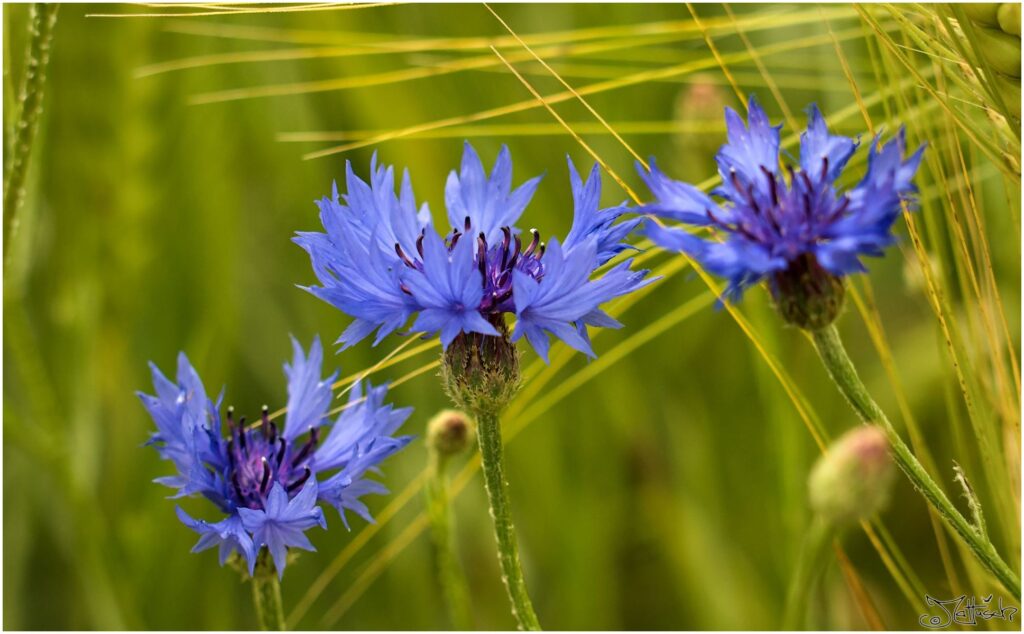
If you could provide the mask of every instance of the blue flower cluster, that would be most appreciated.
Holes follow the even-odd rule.
[[[620,242],[638,225],[639,219],[616,223],[627,207],[599,208],[601,184],[596,165],[585,182],[568,161],[575,208],[572,228],[562,244],[554,238],[545,245],[535,229],[527,238],[515,225],[539,185],[539,176],[512,190],[512,161],[508,149],[503,147],[489,176],[474,149],[467,142],[459,171],[450,172],[445,189],[445,199],[451,230],[443,237],[434,229],[427,205],[417,208],[408,172],[404,173],[398,194],[394,188],[394,168],[371,162],[370,183],[361,180],[347,164],[346,195],[339,197],[336,185],[332,196],[319,201],[321,222],[326,232],[300,232],[294,240],[308,252],[320,284],[307,290],[355,319],[338,340],[347,348],[376,331],[375,344],[405,325],[416,314],[409,332],[438,333],[445,349],[461,332],[501,337],[505,331],[504,314],[516,315],[511,341],[525,336],[540,356],[547,359],[550,333],[589,356],[594,356],[586,326],[619,327],[619,323],[599,308],[603,303],[644,286],[647,271],[631,271],[631,258],[616,265],[598,279],[591,279],[596,269],[627,247]]]
[[[667,228],[655,223],[645,223],[645,234],[662,247],[687,253],[712,273],[729,279],[726,295],[738,300],[745,289],[767,278],[775,285],[777,276],[796,264],[803,269],[819,266],[836,277],[867,270],[860,260],[861,256],[881,256],[885,247],[893,243],[892,226],[901,211],[901,204],[917,191],[912,181],[923,154],[923,146],[904,161],[905,140],[902,128],[893,141],[881,146],[877,136],[869,149],[867,170],[861,182],[845,193],[836,182],[859,145],[854,139],[831,134],[817,106],[810,106],[808,127],[801,137],[799,167],[780,167],[780,126],[771,126],[762,106],[751,96],[747,124],[734,110],[726,108],[728,140],[715,157],[723,184],[711,193],[725,201],[722,205],[691,184],[669,179],[652,162],[650,173],[637,166],[657,201],[639,210],[694,226],[715,228],[725,240],[704,239],[678,228]]]
[[[258,553],[265,544],[280,576],[285,569],[287,547],[314,550],[304,531],[316,525],[327,528],[320,502],[336,507],[347,527],[346,509],[372,522],[368,509],[359,499],[362,495],[387,492],[382,485],[366,477],[381,461],[406,445],[411,436],[392,436],[413,411],[409,408],[396,409],[384,403],[387,387],[355,384],[346,407],[320,442],[320,428],[326,425],[336,373],[321,380],[322,346],[316,337],[307,355],[293,338],[294,358],[284,368],[288,381],[287,415],[280,430],[264,408],[259,422],[247,427],[244,417],[236,421],[231,407],[225,413],[226,431],[220,417],[223,394],[214,401],[208,397],[201,379],[184,354],[179,354],[176,381],[171,381],[151,363],[155,395],[138,393],[158,429],[147,443],[154,446],[163,458],[174,463],[177,473],[156,481],[177,490],[174,499],[198,493],[213,502],[226,517],[213,523],[194,519],[178,507],[178,518],[201,536],[193,552],[218,546],[222,565],[234,551],[244,558],[252,575]]]
[[[468,335],[500,346],[473,345],[480,351],[515,350],[511,343],[525,337],[540,357],[547,361],[551,335],[593,358],[588,327],[621,327],[600,306],[653,281],[628,258],[596,276],[597,270],[629,246],[623,242],[641,219],[619,220],[631,210],[714,230],[722,241],[648,221],[644,232],[660,246],[684,252],[729,281],[726,295],[737,300],[747,288],[766,279],[776,299],[790,297],[782,312],[791,323],[817,329],[832,322],[842,301],[842,276],[865,270],[861,257],[878,256],[893,242],[892,225],[916,190],[912,180],[922,158],[923,146],[906,159],[903,130],[888,144],[872,141],[863,180],[847,190],[837,183],[859,142],[830,133],[818,109],[811,105],[807,130],[802,134],[798,168],[780,161],[780,126],[772,126],[756,99],[750,98],[747,123],[732,109],[726,109],[728,140],[715,157],[723,184],[709,195],[690,184],[669,179],[654,164],[641,174],[657,200],[636,210],[623,205],[600,208],[601,182],[596,164],[586,180],[568,163],[574,206],[573,224],[565,239],[542,242],[536,229],[525,234],[515,226],[537,189],[539,177],[512,189],[512,156],[503,146],[489,175],[474,149],[466,142],[460,168],[450,173],[444,190],[449,232],[436,231],[427,205],[417,206],[407,171],[395,191],[394,169],[372,160],[368,183],[346,166],[346,193],[318,201],[323,232],[300,232],[293,240],[309,253],[319,285],[305,289],[354,318],[338,340],[346,348],[376,332],[374,345],[398,330],[439,336],[444,349]],[[294,359],[284,367],[288,380],[287,414],[280,430],[265,407],[259,422],[249,426],[228,408],[222,426],[220,396],[213,402],[184,353],[179,356],[175,382],[152,366],[155,395],[138,394],[158,427],[149,442],[178,472],[157,481],[178,491],[173,497],[203,495],[225,514],[218,522],[197,521],[178,508],[179,519],[201,536],[193,551],[219,546],[221,563],[237,552],[252,571],[265,545],[279,574],[285,570],[287,548],[314,549],[304,532],[315,525],[326,527],[321,502],[336,507],[347,527],[346,510],[373,521],[361,497],[385,490],[368,476],[382,460],[408,444],[410,436],[393,436],[412,411],[384,404],[387,386],[355,385],[347,405],[321,441],[337,373],[321,379],[323,349],[317,337],[307,355],[293,338]],[[513,391],[518,379],[518,364],[495,370],[489,362],[484,369]],[[516,318],[511,334],[506,326],[506,314]]]

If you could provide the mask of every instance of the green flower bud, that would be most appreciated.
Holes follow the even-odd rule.
[[[442,457],[448,457],[456,455],[462,452],[475,441],[475,423],[463,412],[456,410],[443,410],[428,422],[426,440],[428,448],[433,452]]]
[[[458,408],[476,415],[482,412],[495,415],[501,412],[520,388],[519,352],[509,340],[506,326],[501,322],[494,325],[502,335],[496,337],[472,333],[460,333],[442,355],[441,375],[447,393]]]
[[[706,132],[721,124],[723,110],[728,101],[726,93],[713,81],[713,77],[707,74],[699,74],[694,76],[684,89],[680,90],[675,102],[673,120],[682,126],[682,130],[673,134],[673,140],[678,152],[678,159],[684,162],[682,171],[692,164],[692,169],[698,169],[702,166],[698,162],[702,153],[715,154],[720,143],[715,136]]]
[[[774,274],[769,285],[777,310],[787,322],[806,330],[819,330],[831,324],[839,314],[843,306],[845,291],[843,280],[825,270],[812,254],[804,254],[791,263],[787,269],[779,273]]]
[[[965,3],[959,6],[961,6],[966,16],[973,21],[979,24],[994,26],[998,24],[997,13],[1001,3]]]
[[[809,479],[809,492],[811,508],[824,520],[835,527],[841,527],[869,517],[882,509],[887,504],[895,472],[894,462],[889,452],[889,443],[884,430],[876,426],[861,426],[846,433],[830,447],[814,466]]]
[[[995,28],[977,27],[975,29],[982,55],[994,70],[1011,77],[1020,77],[1021,61],[1021,38],[1011,35]]]
[[[997,20],[1000,28],[1003,32],[1020,37],[1021,35],[1021,3],[1004,3],[999,6],[997,14]]]

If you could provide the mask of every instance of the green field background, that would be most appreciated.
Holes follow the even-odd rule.
[[[444,224],[444,183],[469,137],[489,167],[502,142],[511,148],[517,183],[542,172],[546,176],[519,226],[563,236],[573,219],[565,156],[588,170],[594,159],[541,107],[463,125],[443,136],[399,138],[320,158],[302,156],[345,141],[289,142],[285,133],[387,131],[531,100],[531,94],[502,64],[400,82],[385,74],[493,54],[487,47],[453,51],[444,41],[508,35],[483,5],[399,5],[347,10],[182,17],[87,17],[95,13],[141,13],[140,7],[68,5],[59,9],[39,136],[32,150],[26,200],[4,272],[3,625],[19,629],[244,629],[256,627],[248,586],[212,552],[189,554],[197,536],[177,520],[167,490],[151,482],[172,467],[143,445],[153,425],[134,392],[149,389],[148,360],[172,373],[177,351],[185,350],[213,394],[226,384],[226,402],[252,417],[263,403],[283,408],[290,332],[306,345],[316,333],[330,344],[348,324],[344,315],[296,287],[315,282],[306,254],[289,240],[295,231],[319,228],[315,201],[343,178],[346,159],[365,177],[373,150],[386,163],[409,168],[417,195]],[[595,337],[596,362],[554,347],[555,364],[548,370],[523,346],[526,379],[549,378],[515,407],[534,414],[506,445],[508,473],[525,572],[541,623],[548,629],[772,629],[780,625],[786,590],[809,522],[805,478],[819,451],[789,396],[756,347],[689,268],[672,272],[620,314],[625,327]],[[951,461],[962,463],[987,508],[1019,521],[1019,470],[1000,482],[987,481],[941,326],[924,290],[913,246],[902,219],[896,227],[901,244],[870,265],[872,294],[900,384],[894,388],[859,312],[850,302],[839,326],[869,388],[902,430],[902,396],[938,467],[933,474],[962,509]],[[574,87],[693,61],[694,71],[593,94],[586,100],[615,127],[641,156],[655,155],[667,173],[697,183],[715,175],[714,152],[724,139],[721,107],[743,107],[699,31],[587,56],[551,55],[552,64]],[[847,134],[871,138],[829,33],[845,34],[840,45],[863,98],[879,90],[868,40],[875,37],[853,6],[815,6],[736,5],[736,19],[764,16],[744,33],[797,121],[813,101]],[[423,495],[417,490],[322,589],[296,626],[305,629],[448,629],[435,576],[430,541],[422,528]],[[981,212],[1011,349],[1019,351],[1020,263],[1019,152],[1015,181],[918,92],[918,111],[889,109],[896,99],[866,104],[877,126],[910,125],[911,146],[928,140],[945,166],[953,144],[961,144]],[[945,211],[955,166],[940,181],[932,164],[919,181],[926,204],[917,217],[984,404],[1012,456],[1019,448],[1019,400],[985,399],[1009,370],[989,371],[986,333]],[[763,289],[750,290],[740,307],[762,347],[779,363],[832,438],[858,424],[800,331],[782,326]],[[514,628],[501,584],[481,479],[477,473],[455,500],[458,552],[467,574],[477,628]],[[882,521],[915,595],[954,596],[925,503],[901,475]],[[686,5],[498,5],[494,8],[520,35],[694,21]],[[863,531],[853,527],[840,541],[851,570],[886,627],[916,629],[920,614]],[[448,404],[433,369],[392,389],[392,402],[416,407],[404,430],[418,439],[384,464],[382,481],[396,494],[415,482],[427,462],[422,436],[427,419]],[[289,613],[368,524],[354,517],[350,533],[331,509],[327,529],[308,532],[319,552],[302,554],[285,572],[282,595]],[[234,63],[152,73],[154,64],[233,52],[291,50],[437,38],[434,49]],[[810,610],[819,628],[866,628],[863,607],[834,556]],[[632,155],[572,99],[554,106],[616,174],[646,199]],[[8,125],[23,68],[28,7],[4,6],[5,112]],[[349,88],[194,104],[221,91],[355,77],[378,78]],[[755,92],[776,122],[785,118],[757,63],[748,57],[725,62],[742,92]],[[326,360],[344,376],[366,369],[406,340],[393,335],[374,349],[368,341]],[[981,596],[1000,590],[946,534],[959,590]],[[998,547],[1019,571],[1019,536],[991,510],[989,526]],[[519,58],[515,65],[543,95],[564,90],[541,66]],[[437,359],[433,348],[378,372],[374,379],[397,379]],[[712,31],[719,55],[742,55],[748,46],[735,32]],[[628,196],[606,172],[603,203],[616,205]],[[636,346],[629,338],[667,316],[675,322]],[[723,7],[700,5],[695,12],[711,25],[728,19]],[[212,519],[212,505],[187,499],[187,511]],[[651,251],[646,266],[671,266],[672,255]],[[816,36],[816,41],[771,54],[772,46]],[[501,44],[506,55],[523,52],[514,42]],[[394,497],[371,498],[376,513]]]

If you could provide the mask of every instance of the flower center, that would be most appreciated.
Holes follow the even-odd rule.
[[[532,240],[524,249],[520,235],[513,236],[511,227],[502,227],[503,239],[498,243],[489,246],[484,232],[478,234],[474,260],[483,278],[484,295],[477,309],[486,316],[515,311],[513,296],[513,271],[517,270],[538,281],[542,278],[544,270],[541,260],[545,251],[545,245],[540,240],[540,233],[535,229],[531,229]],[[395,243],[395,251],[406,266],[422,271],[423,235],[417,241],[418,260],[403,251],[401,244]],[[446,241],[449,252],[472,230],[471,220],[467,215],[463,230],[454,229]],[[404,285],[404,292],[410,292]]]
[[[267,407],[263,406],[260,426],[252,429],[246,428],[244,416],[235,423],[233,416],[233,408],[229,408],[226,415],[229,433],[228,449],[229,469],[228,476],[236,505],[256,509],[262,509],[267,495],[275,483],[280,483],[290,496],[299,490],[312,474],[309,464],[318,441],[318,430],[311,427],[307,441],[300,445],[291,443],[280,434],[275,423],[270,420]]]
[[[513,294],[513,271],[518,270],[537,280],[543,275],[543,266],[541,260],[546,246],[540,242],[540,235],[535,229],[531,229],[532,240],[524,250],[520,236],[513,237],[510,227],[502,227],[503,238],[501,242],[489,247],[483,232],[477,237],[477,245],[476,261],[483,277],[484,295],[478,309],[484,314],[495,314],[514,311]]]

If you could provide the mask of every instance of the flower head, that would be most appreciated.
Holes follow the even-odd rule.
[[[884,430],[877,426],[865,425],[849,431],[832,444],[824,455],[817,460],[808,480],[809,494],[811,506],[820,516],[831,524],[842,526],[866,518],[883,509],[888,501],[897,469],[890,454],[890,445]]]
[[[427,426],[426,443],[429,451],[443,459],[456,455],[462,452],[474,442],[476,431],[475,422],[461,411],[448,409],[440,412],[429,421]]]
[[[512,162],[508,149],[503,147],[489,175],[472,146],[466,143],[459,171],[451,171],[444,192],[450,231],[443,236],[433,229],[427,205],[417,208],[407,171],[396,195],[393,168],[378,165],[374,155],[369,184],[347,169],[347,194],[320,200],[320,216],[325,232],[300,232],[294,240],[309,253],[320,284],[307,290],[355,318],[338,340],[347,347],[377,331],[376,342],[403,326],[416,314],[409,332],[438,333],[445,350],[461,334],[504,338],[506,314],[515,314],[517,321],[510,340],[526,337],[541,356],[546,357],[550,333],[592,357],[586,326],[618,327],[599,307],[606,301],[644,286],[646,271],[630,271],[631,260],[617,266],[595,281],[591,277],[597,268],[628,246],[621,243],[639,221],[616,223],[627,207],[599,208],[601,185],[596,165],[585,182],[568,162],[575,206],[573,226],[561,246],[555,239],[546,247],[536,229],[525,235],[515,225],[535,192],[539,177],[512,188]]]
[[[638,168],[657,200],[641,211],[695,226],[714,228],[722,234],[723,241],[700,238],[683,230],[647,223],[646,234],[661,246],[689,254],[710,271],[729,280],[726,295],[737,300],[746,288],[767,279],[777,300],[795,286],[808,295],[791,307],[795,311],[808,309],[808,301],[829,302],[828,292],[837,292],[837,278],[866,270],[860,257],[879,256],[894,240],[891,229],[901,210],[901,204],[917,192],[912,180],[921,159],[923,146],[905,160],[905,137],[902,128],[893,140],[883,146],[877,136],[869,149],[867,171],[859,184],[845,192],[836,182],[860,143],[853,139],[831,134],[817,106],[810,106],[808,127],[801,136],[800,165],[780,167],[780,126],[772,126],[756,99],[750,98],[747,123],[732,109],[726,108],[728,140],[715,157],[723,184],[711,193],[724,202],[720,203],[691,184],[672,180],[663,174],[652,161],[650,173]],[[810,322],[826,315],[803,315]]]
[[[169,380],[151,363],[155,395],[138,393],[158,428],[147,443],[154,446],[162,457],[174,463],[177,474],[156,480],[177,490],[175,498],[199,493],[213,502],[226,517],[215,522],[194,519],[178,507],[179,520],[201,535],[193,553],[218,546],[222,565],[232,553],[238,553],[245,561],[252,575],[259,550],[266,545],[280,576],[285,571],[287,547],[314,550],[304,531],[316,525],[327,528],[320,501],[335,506],[347,526],[346,509],[372,521],[366,506],[358,498],[365,494],[387,492],[380,484],[366,477],[383,459],[405,446],[412,437],[392,435],[411,413],[411,408],[396,409],[384,403],[387,387],[367,385],[365,398],[360,384],[355,384],[347,405],[332,426],[327,419],[336,374],[321,379],[323,351],[319,338],[315,338],[307,355],[293,338],[294,360],[283,367],[288,378],[288,407],[283,427],[279,429],[264,406],[258,425],[247,426],[244,417],[234,420],[233,408],[226,409],[226,438],[222,432],[221,399],[210,401],[199,377],[183,352],[179,355],[176,381]],[[321,442],[321,430],[325,425],[330,427]]]

